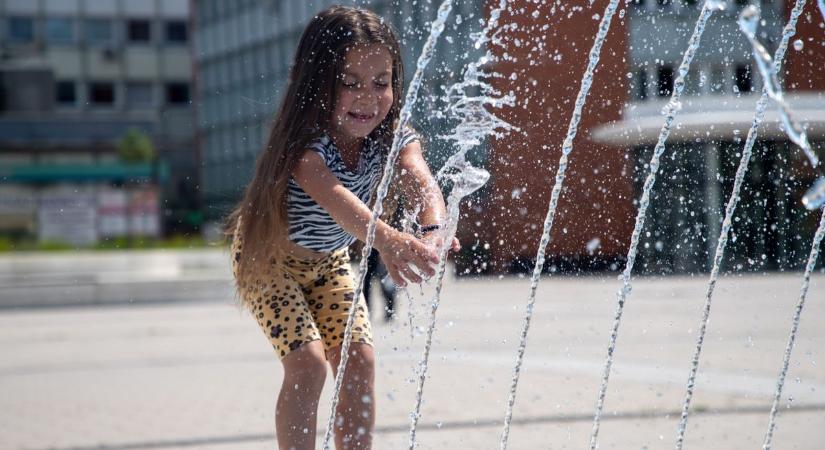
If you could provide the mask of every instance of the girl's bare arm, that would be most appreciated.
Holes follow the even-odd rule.
[[[305,151],[292,173],[295,182],[317,203],[328,212],[333,219],[346,231],[361,241],[366,241],[367,228],[372,216],[371,210],[355,195],[343,186],[338,179],[329,169],[319,155],[312,151]],[[430,264],[438,263],[438,257],[432,249],[411,235],[399,232],[380,220],[376,223],[376,233],[375,246],[380,252],[396,282],[404,283],[397,277],[399,273],[411,282],[418,283],[423,280],[410,268],[412,264],[422,273],[432,277],[434,272]]]
[[[399,165],[402,189],[406,197],[412,199],[420,208],[418,221],[422,226],[431,225],[438,225],[443,226],[446,218],[446,208],[441,190],[434,178],[423,156],[423,152],[419,141],[414,141],[404,147],[399,156]],[[458,242],[455,238],[451,245],[452,251],[457,251],[460,247]]]

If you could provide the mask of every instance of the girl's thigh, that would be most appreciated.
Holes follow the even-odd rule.
[[[354,295],[355,283],[348,257],[335,259],[306,293],[306,301],[310,308],[325,346],[327,350],[339,346],[343,343],[344,333],[349,314],[354,305]],[[356,310],[352,331],[352,342],[357,342],[373,345],[373,339],[369,315],[362,295],[355,306]]]
[[[281,360],[305,343],[322,339],[300,284],[288,273],[274,265],[269,279],[264,284],[265,288],[251,299],[247,299],[250,305],[250,310]]]

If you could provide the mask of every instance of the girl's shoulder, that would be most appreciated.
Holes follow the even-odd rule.
[[[422,141],[418,133],[414,128],[407,124],[401,131],[399,136],[400,142],[400,147],[402,148],[411,143],[415,141]]]
[[[319,154],[328,166],[333,160],[335,155],[332,140],[326,135],[322,135],[310,143],[307,147],[307,149],[316,153]]]

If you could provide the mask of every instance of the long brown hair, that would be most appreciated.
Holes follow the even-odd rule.
[[[386,46],[391,55],[393,69],[392,78],[393,104],[387,116],[369,137],[382,143],[383,148],[389,147],[400,112],[404,76],[398,41],[392,29],[376,14],[367,10],[342,6],[332,6],[312,18],[301,36],[290,70],[285,94],[272,124],[267,144],[258,156],[254,176],[246,189],[241,201],[227,219],[226,233],[244,243],[237,265],[236,283],[239,290],[249,287],[267,265],[270,258],[281,254],[282,244],[288,237],[287,188],[291,173],[305,149],[329,129],[347,51],[358,44],[378,44]]]

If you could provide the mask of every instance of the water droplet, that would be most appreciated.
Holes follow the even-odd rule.
[[[804,46],[804,42],[800,39],[798,39],[793,42],[793,46],[795,50],[799,51],[803,50]]]

